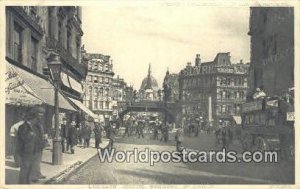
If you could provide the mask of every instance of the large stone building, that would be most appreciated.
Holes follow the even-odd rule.
[[[81,63],[81,56],[80,49],[83,32],[81,28],[81,8],[73,6],[63,7],[56,6],[46,7],[40,6],[36,7],[32,6],[7,6],[5,10],[6,16],[6,100],[6,131],[8,132],[11,126],[22,119],[22,115],[32,106],[38,104],[42,104],[45,108],[46,112],[44,122],[45,130],[50,136],[54,127],[53,117],[54,113],[54,89],[53,82],[49,77],[49,73],[48,64],[51,57],[55,56],[57,61],[62,63],[61,83],[58,97],[59,101],[59,106],[60,118],[65,117],[70,121],[71,119],[76,120],[80,119],[79,107],[72,103],[73,100],[81,104],[82,96],[82,82],[85,78],[86,72],[86,66]]]
[[[251,56],[249,90],[251,96],[256,88],[262,86],[267,94],[268,95],[281,95],[289,90],[287,89],[294,87],[294,15],[293,8],[281,7],[252,7],[250,10],[250,30],[248,34],[251,36]]]
[[[247,73],[249,64],[245,64],[241,62],[236,64],[232,64],[230,58],[230,53],[218,53],[214,60],[210,62],[201,62],[200,55],[196,54],[195,64],[194,66],[190,63],[179,73],[179,98],[182,109],[182,114],[188,117],[189,116],[203,117],[209,121],[218,121],[221,119],[226,119],[233,115],[239,115],[240,111],[241,105],[246,99],[246,93],[248,88]]]
[[[142,80],[142,82],[141,86],[139,90],[139,100],[145,100],[154,101],[158,101],[159,99],[158,90],[159,92],[159,87],[157,82],[155,78],[152,76],[151,71],[151,66],[149,63],[148,73],[146,77]]]
[[[110,60],[110,56],[104,55],[97,53],[98,54],[92,53],[86,53],[84,50],[83,55],[84,62],[88,65],[88,72],[86,78],[84,89],[84,98],[83,96],[84,105],[94,112],[94,113],[98,115],[102,115],[105,117],[112,115],[113,109],[112,89],[113,77],[114,75],[112,61]]]
[[[124,79],[118,76],[115,78],[113,78],[112,87],[112,98],[114,103],[113,104],[113,114],[115,115],[119,115],[117,114],[125,109],[133,100],[133,87],[128,85],[124,80]]]

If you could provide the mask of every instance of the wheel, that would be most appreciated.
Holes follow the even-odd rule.
[[[266,140],[266,139],[260,136],[259,136],[255,138],[254,141],[254,147],[253,145],[254,150],[260,151],[263,152],[261,151],[266,151],[268,148],[268,144]]]
[[[241,143],[242,141],[242,146],[244,151],[248,151],[251,150],[251,149],[253,145],[253,139],[252,135],[248,133],[244,133],[242,136]]]

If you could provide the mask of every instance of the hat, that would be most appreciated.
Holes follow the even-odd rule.
[[[31,108],[26,112],[25,118],[28,120],[31,120],[37,117],[38,115],[38,113],[45,113],[45,111],[43,107],[41,106],[35,106]]]

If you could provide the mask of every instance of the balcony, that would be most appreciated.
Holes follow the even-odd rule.
[[[68,66],[73,68],[73,71],[77,73],[80,77],[81,78],[85,78],[87,71],[87,69],[85,65],[79,63],[79,61],[73,57],[71,53],[66,50],[60,42],[52,37],[47,37],[46,40],[46,47],[53,50],[60,55],[61,59],[62,59],[64,64]]]

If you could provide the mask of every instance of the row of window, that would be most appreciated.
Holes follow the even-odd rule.
[[[17,62],[21,63],[23,62],[22,57],[23,51],[22,53],[23,47],[24,45],[28,45],[24,43],[25,34],[23,31],[25,30],[19,24],[15,22],[14,24],[13,41],[13,45],[12,58]],[[31,35],[30,42],[30,64],[28,65],[32,70],[36,71],[37,69],[37,65],[38,47],[39,41],[35,38],[32,36]]]
[[[218,105],[217,108],[217,113],[222,114],[239,114],[241,109],[241,106],[239,105]]]
[[[217,99],[222,99],[220,100],[225,99],[245,99],[246,97],[244,92],[242,91],[218,91],[217,94]]]
[[[220,77],[219,79],[218,77],[217,84],[217,85],[224,86],[224,85],[227,86],[244,86],[245,81],[244,78],[234,78]]]
[[[267,119],[265,114],[260,113],[258,114],[252,114],[246,115],[244,120],[246,121],[244,123],[248,125],[259,125],[266,126],[264,125],[271,126],[275,126],[275,119],[274,117],[270,117]]]
[[[107,63],[102,63],[98,61],[90,61],[88,64],[88,70],[101,71],[110,71],[110,65],[106,62]]]
[[[184,84],[185,87],[189,87],[204,86],[209,86],[215,83],[215,78],[210,78],[204,77],[206,78],[195,78],[185,79],[183,84]],[[217,85],[220,86],[245,86],[246,82],[245,82],[244,78],[230,78],[222,77],[217,79]]]
[[[106,77],[96,76],[88,75],[87,77],[87,81],[90,82],[97,83],[101,83],[110,84],[112,82],[112,78]]]
[[[30,40],[30,44],[27,44],[27,37],[29,36],[26,36],[27,32],[24,32],[25,28],[21,26],[22,25],[15,21],[13,26],[13,30],[12,39],[13,37],[12,58],[17,62],[22,63],[26,61],[27,60],[22,60],[23,54],[24,54],[23,49],[30,49],[29,54],[30,52],[30,62],[27,66],[33,70],[33,71],[37,71],[38,54],[39,44],[39,40],[32,36],[31,36]],[[64,41],[67,40],[66,45],[67,43],[67,49],[72,55],[72,42],[76,41],[76,55],[78,59],[80,55],[80,46],[81,46],[80,42],[72,37],[72,33],[70,29],[67,29],[67,36],[65,37],[61,34],[63,34],[62,30],[68,27],[63,25],[63,21],[61,20],[57,23],[58,25],[58,41],[60,44],[64,44]],[[53,11],[50,7],[49,10],[49,34],[50,36],[54,36],[54,34],[52,34],[52,30],[54,22],[52,22],[53,18],[51,16],[51,10]],[[37,16],[37,8],[35,7],[26,7],[26,11],[28,9],[30,16]]]
[[[97,110],[105,109],[109,109],[110,105],[110,102],[108,101],[95,101],[97,100],[91,102],[93,103],[90,103],[90,101],[85,101],[85,105],[90,109]]]
[[[72,36],[73,30],[72,32],[72,27],[69,26],[70,23],[66,24],[63,23],[66,21],[66,20],[60,17],[57,18],[59,19],[57,24],[58,28],[58,43],[60,43],[63,47],[65,42],[66,42],[66,50],[72,54],[73,49],[73,43],[76,49],[75,50],[76,58],[79,59],[81,51],[80,48],[81,46],[80,35],[76,35]],[[49,18],[49,34],[50,36],[54,36],[54,34],[52,32],[52,28],[54,23],[51,20],[53,19],[51,14],[52,14],[53,9],[49,8],[48,10]],[[62,31],[66,30],[66,32],[64,32]],[[66,33],[66,36],[63,34]]]
[[[96,87],[92,88],[94,87],[90,86],[88,88],[87,95],[88,95],[92,94],[93,91],[93,95],[95,97],[102,97],[104,96],[109,97],[110,95],[110,90],[109,88],[105,88],[105,89],[101,87],[100,88]]]

